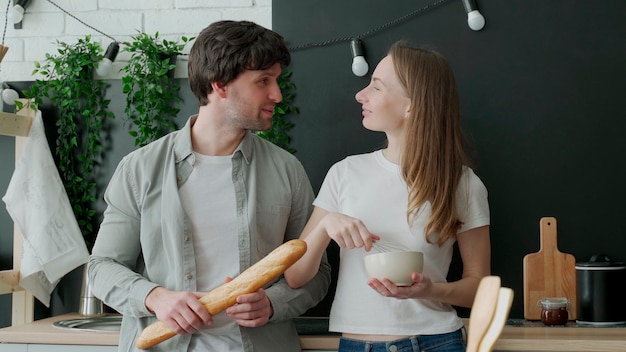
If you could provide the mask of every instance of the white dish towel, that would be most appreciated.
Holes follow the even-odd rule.
[[[6,193],[3,198],[9,214],[22,233],[24,240],[20,271],[20,285],[29,291],[42,303],[49,307],[51,294],[62,277],[77,267],[87,262],[89,254],[62,182],[51,154],[45,134],[41,113],[37,111],[21,155],[17,163]]]

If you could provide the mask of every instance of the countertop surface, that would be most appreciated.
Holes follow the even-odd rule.
[[[31,323],[18,326],[8,327],[0,329],[0,343],[41,344],[84,345],[91,345],[114,346],[118,344],[119,333],[116,331],[89,331],[75,330],[53,326],[55,322],[63,320],[82,318],[77,314],[67,314],[39,320]],[[329,333],[320,334],[320,326],[327,331],[328,325],[326,318],[306,318],[296,323],[299,331],[304,334],[300,336],[301,346],[303,349],[330,350],[336,350],[338,346],[338,335]]]
[[[584,326],[571,322],[564,326],[547,327],[538,322],[528,322],[522,319],[511,319],[504,328],[500,337],[494,347],[494,351],[583,351],[587,352],[600,351],[626,351],[626,325],[620,325],[608,327]],[[33,322],[28,324],[0,329],[0,342],[5,343],[36,344],[91,345],[116,345],[118,340],[118,332],[100,332],[78,331],[52,326],[55,321],[80,318],[78,314],[66,314]],[[302,349],[331,350],[336,350],[338,346],[338,335],[326,333],[319,330],[320,326],[327,331],[327,318],[300,318],[296,322],[300,335]]]

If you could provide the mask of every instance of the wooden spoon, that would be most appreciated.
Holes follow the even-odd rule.
[[[496,276],[486,276],[481,279],[475,297],[470,313],[466,352],[477,352],[480,342],[485,335],[490,325],[494,315],[498,298],[501,282],[500,277]]]
[[[494,315],[490,325],[481,341],[480,340],[478,351],[481,352],[491,352],[494,344],[500,335],[508,317],[514,294],[512,289],[505,287],[500,287],[498,298]]]

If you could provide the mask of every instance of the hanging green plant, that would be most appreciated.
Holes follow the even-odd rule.
[[[181,54],[187,42],[195,38],[181,37],[182,42],[160,39],[158,31],[154,36],[144,33],[140,33],[131,37],[133,41],[125,42],[123,51],[130,52],[131,56],[127,64],[123,67],[122,90],[126,97],[125,113],[131,123],[129,127],[129,134],[135,138],[135,146],[143,146],[176,129],[175,118],[180,109],[175,106],[183,100],[178,95],[180,86],[172,75],[176,65],[177,56]]]
[[[73,45],[57,41],[59,47],[56,55],[46,54],[46,59],[41,63],[36,61],[33,75],[40,74],[44,79],[37,79],[31,87],[24,93],[27,98],[31,98],[36,106],[40,106],[45,98],[49,99],[53,105],[59,109],[59,115],[56,121],[57,132],[56,147],[54,151],[58,158],[58,169],[80,228],[90,251],[97,232],[96,210],[93,209],[98,196],[96,164],[104,159],[103,134],[103,125],[106,119],[114,118],[114,114],[108,110],[110,100],[104,98],[108,84],[101,80],[93,80],[93,73],[103,56],[103,50],[99,43],[91,41],[89,34]]]
[[[298,108],[293,105],[294,95],[296,85],[289,80],[293,72],[283,69],[283,70],[277,81],[283,97],[282,101],[276,104],[273,114],[272,121],[272,126],[269,130],[256,132],[257,135],[294,154],[296,150],[289,146],[291,139],[287,132],[295,125],[287,119],[289,114],[295,114],[299,113]]]

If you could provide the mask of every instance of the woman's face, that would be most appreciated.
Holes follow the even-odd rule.
[[[395,72],[391,56],[386,56],[379,63],[373,73],[369,85],[357,93],[355,97],[358,102],[362,104],[363,126],[369,130],[384,132],[388,134],[396,134],[400,135],[410,108],[410,100],[406,92],[402,87]]]

